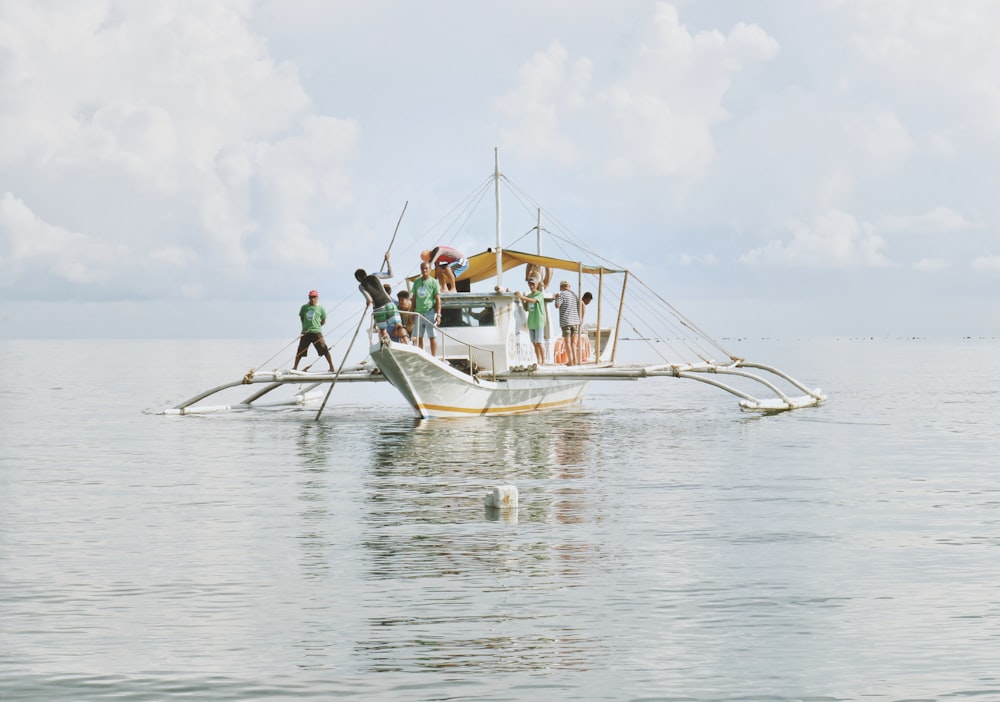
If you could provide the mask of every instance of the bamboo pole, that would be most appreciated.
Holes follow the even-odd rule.
[[[321,415],[324,410],[333,388],[337,381],[346,363],[347,358],[351,350],[362,325],[367,317],[370,303],[366,303],[365,309],[363,313],[350,343],[345,353],[341,363],[320,408],[317,413],[315,419],[318,421]]]

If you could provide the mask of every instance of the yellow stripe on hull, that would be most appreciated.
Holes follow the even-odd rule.
[[[419,404],[418,408],[422,415],[439,415],[443,413],[470,415],[500,415],[521,413],[545,409],[550,409],[574,404],[580,401],[578,396],[566,400],[519,405],[515,405],[507,407],[488,407],[480,409],[430,404]]]

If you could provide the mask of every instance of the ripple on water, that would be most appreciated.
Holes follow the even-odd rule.
[[[142,413],[142,407],[176,393],[193,357],[220,358],[234,348],[210,344],[143,348],[143,364],[118,359],[103,345],[52,360],[66,376],[80,379],[37,402],[26,352],[1,391],[0,508],[0,697],[5,700],[316,699],[613,699],[781,700],[998,698],[995,536],[999,498],[992,468],[1000,437],[989,407],[998,373],[986,368],[979,377],[944,377],[940,357],[971,368],[997,346],[918,348],[885,343],[806,346],[788,367],[815,369],[832,399],[822,408],[766,417],[739,412],[733,399],[692,383],[595,384],[582,406],[530,416],[418,422],[389,394],[345,393],[319,421],[303,410],[177,419]],[[500,483],[519,487],[520,509],[502,518],[484,511],[485,489]],[[103,404],[83,410],[79,397]],[[153,380],[143,367],[163,368]]]

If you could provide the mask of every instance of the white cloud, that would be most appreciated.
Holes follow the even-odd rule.
[[[857,266],[881,266],[889,264],[883,253],[886,243],[871,226],[859,222],[851,215],[842,211],[832,210],[816,217],[811,224],[795,221],[788,225],[791,235],[790,240],[773,240],[764,246],[751,250],[739,258],[741,262],[753,265],[782,265],[832,267]]]
[[[119,249],[98,239],[79,232],[70,231],[43,221],[21,200],[8,192],[0,195],[0,282],[7,284],[21,276],[36,276],[50,274],[61,280],[73,283],[95,283],[105,280],[123,252]]]
[[[913,264],[913,269],[918,271],[933,272],[944,270],[951,266],[950,262],[939,258],[926,258],[919,260]]]
[[[39,221],[117,251],[115,257],[98,266],[94,256],[78,258],[72,246],[52,248],[52,272],[63,271],[62,279],[80,283],[96,278],[126,281],[144,264],[200,266],[218,276],[227,270],[238,275],[256,259],[302,260],[317,266],[330,263],[323,251],[306,243],[317,217],[351,203],[353,188],[349,175],[360,130],[355,122],[316,115],[292,65],[272,59],[264,39],[247,29],[253,4],[247,0],[184,0],[162,4],[85,0],[70,2],[0,4],[0,94],[7,96],[0,108],[0,185],[16,202],[30,203]],[[19,258],[34,255],[15,240],[7,267],[6,286],[18,285]]]
[[[512,178],[553,209],[553,215],[589,237],[606,237],[600,251],[643,267],[653,283],[666,266],[706,289],[735,289],[748,280],[765,286],[794,275],[815,276],[817,267],[857,268],[856,279],[877,288],[888,274],[943,295],[974,284],[987,291],[996,276],[967,274],[996,270],[997,201],[1000,116],[1000,55],[993,51],[1000,5],[987,0],[947,4],[924,0],[830,0],[820,3],[789,3],[777,14],[765,3],[593,3],[512,1],[495,6],[439,0],[404,7],[385,2],[343,4],[310,0],[178,0],[156,4],[122,0],[0,0],[0,302],[34,298],[41,285],[60,284],[65,298],[147,300],[166,295],[198,298],[279,295],[302,279],[330,290],[371,255],[371,232],[391,230],[404,199],[410,204],[394,254],[405,268],[407,233],[419,236],[475,185],[465,175],[487,167],[495,145]],[[507,199],[504,225],[516,230],[515,201]],[[784,266],[781,276],[760,273],[762,266]]]
[[[936,207],[926,212],[915,215],[888,215],[881,218],[877,224],[879,230],[883,232],[910,233],[948,233],[974,228],[975,224],[954,210],[944,207]]]
[[[724,183],[732,191],[720,193],[729,198],[753,197],[744,205],[750,208],[744,216],[776,208],[776,216],[785,217],[793,213],[806,218],[811,211],[823,212],[831,209],[855,210],[858,202],[886,179],[895,177],[913,158],[917,147],[905,124],[888,108],[842,100],[825,93],[796,92],[775,96],[741,119],[734,135],[724,144],[727,150],[719,174],[709,186],[717,189]]]
[[[854,48],[865,79],[891,90],[905,102],[926,110],[925,121],[933,123],[934,118],[946,111],[954,110],[966,128],[981,129],[996,134],[1000,129],[1000,86],[995,79],[1000,67],[1000,59],[994,51],[1000,6],[990,0],[966,0],[960,3],[942,3],[931,0],[881,0],[877,3],[860,0],[837,0],[829,3],[850,30],[850,43]]]
[[[609,86],[600,97],[607,111],[608,130],[612,137],[612,153],[609,157],[610,169],[621,177],[646,173],[671,176],[685,184],[701,180],[714,161],[716,152],[713,129],[729,117],[723,103],[737,75],[749,66],[770,60],[778,53],[778,43],[758,26],[739,23],[727,35],[717,30],[691,32],[681,21],[675,7],[662,3],[657,6],[653,25],[654,31],[640,47],[623,77]]]
[[[579,148],[565,132],[567,120],[572,120],[574,113],[585,107],[591,76],[590,62],[585,59],[572,60],[565,48],[555,41],[544,51],[538,52],[518,70],[519,84],[497,102],[500,109],[515,125],[499,130],[504,143],[514,150],[543,159],[551,159],[564,166],[569,166],[580,160]]]
[[[675,6],[658,3],[651,28],[634,52],[624,57],[625,64],[620,71],[591,58],[573,59],[562,45],[554,42],[546,52],[536,54],[519,71],[519,83],[498,102],[510,126],[501,131],[505,145],[526,157],[555,160],[569,166],[587,158],[620,179],[649,174],[674,178],[683,185],[701,179],[715,160],[713,129],[728,117],[723,103],[735,79],[744,68],[770,60],[778,53],[778,43],[757,25],[739,23],[726,34],[715,30],[692,32],[681,22]],[[601,82],[594,79],[597,73],[605,77]]]
[[[1000,256],[981,256],[974,259],[971,266],[974,270],[985,271],[1000,271]]]
[[[175,187],[175,175],[169,166],[178,156],[178,137],[171,115],[162,106],[121,101],[108,104],[95,110],[89,123],[85,125],[78,142],[65,151],[57,152],[56,157],[82,164],[89,160],[102,161],[125,172],[130,177],[145,181],[166,191]]]
[[[668,258],[673,264],[683,266],[713,266],[718,265],[719,261],[717,256],[713,254],[698,255],[682,254],[671,255]]]
[[[198,258],[196,252],[187,247],[167,246],[150,251],[148,258],[152,263],[175,267],[194,265]]]
[[[303,119],[300,133],[271,141],[229,145],[219,152],[213,173],[215,177],[206,193],[201,211],[202,226],[228,245],[227,257],[232,260],[245,257],[288,262],[306,260],[321,266],[330,264],[329,253],[314,238],[313,203],[325,203],[333,207],[347,207],[353,200],[352,184],[345,169],[338,165],[352,161],[358,133],[357,125],[351,121],[309,116]]]
[[[873,170],[879,173],[891,172],[902,166],[913,152],[915,145],[907,128],[893,112],[881,106],[873,106],[857,110],[846,116],[844,131],[844,144],[852,150],[852,155],[868,166],[869,172]]]

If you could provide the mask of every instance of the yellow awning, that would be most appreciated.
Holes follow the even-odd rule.
[[[610,268],[557,258],[505,249],[501,255],[501,266],[503,271],[525,264],[534,264],[548,267],[548,268],[596,275],[601,273],[608,274],[625,272],[623,270]],[[457,279],[478,282],[496,277],[497,259],[495,250],[489,250],[469,257],[469,268]],[[413,276],[409,280],[414,280],[417,276]]]

